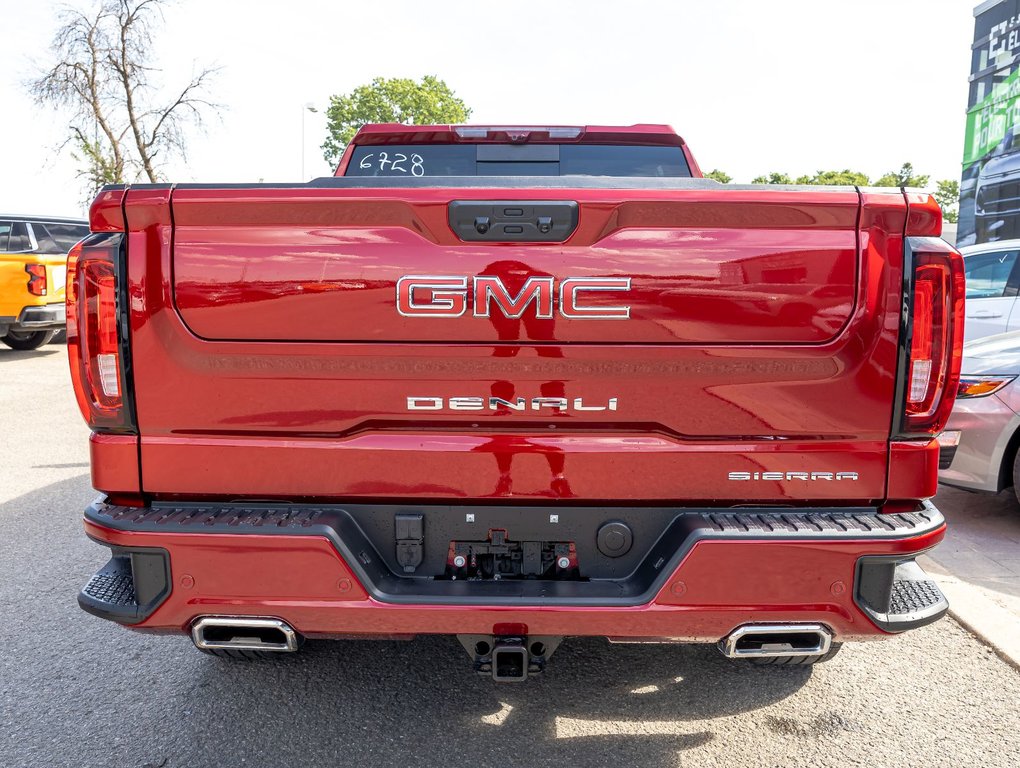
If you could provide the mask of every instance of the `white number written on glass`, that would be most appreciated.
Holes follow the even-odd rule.
[[[416,177],[424,176],[426,172],[423,157],[415,152],[408,157],[405,153],[393,153],[392,158],[388,152],[383,152],[367,154],[360,161],[359,168],[367,170],[374,169],[381,173],[409,173]],[[405,165],[410,159],[410,166]]]

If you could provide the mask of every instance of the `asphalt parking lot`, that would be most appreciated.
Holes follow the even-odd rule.
[[[599,640],[567,640],[542,678],[520,685],[496,685],[471,673],[465,654],[453,638],[421,638],[408,642],[321,642],[295,656],[254,664],[223,661],[197,653],[185,638],[135,634],[83,613],[74,601],[78,589],[105,560],[103,551],[81,534],[80,511],[95,493],[89,487],[87,437],[68,382],[65,348],[51,345],[36,353],[0,352],[0,638],[0,766],[229,766],[233,765],[652,766],[1015,766],[1020,752],[1020,673],[951,618],[886,642],[847,645],[834,661],[813,669],[760,669],[728,661],[710,648],[680,646],[615,646]],[[975,581],[990,594],[1017,596],[1009,569],[1020,556],[1020,513],[1004,495],[983,506],[978,497],[951,493],[940,504],[958,527],[939,563],[962,581]],[[996,541],[995,557],[983,542]]]

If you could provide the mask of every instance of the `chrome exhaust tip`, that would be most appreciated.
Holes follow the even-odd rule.
[[[729,658],[796,656],[823,656],[829,652],[833,636],[828,628],[820,624],[747,624],[739,627],[719,642],[720,651]]]
[[[271,618],[232,616],[210,616],[197,619],[191,627],[191,638],[197,648],[205,650],[219,649],[254,650],[272,652],[294,652],[298,650],[299,640],[297,633],[286,622]]]

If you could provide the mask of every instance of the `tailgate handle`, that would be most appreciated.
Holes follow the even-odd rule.
[[[578,205],[576,201],[480,201],[450,201],[448,208],[449,225],[461,241],[511,242],[563,242],[573,234],[578,222]]]

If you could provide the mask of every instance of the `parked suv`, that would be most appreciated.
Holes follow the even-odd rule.
[[[35,349],[50,341],[55,333],[65,327],[65,309],[66,255],[70,248],[89,233],[87,221],[80,219],[0,215],[0,341],[12,348],[22,350]]]
[[[1016,308],[1017,297],[1020,292],[1020,264],[1017,257],[1020,252],[1020,239],[969,246],[961,249],[964,260],[966,279],[965,340],[969,342],[989,336],[1020,329],[1020,309]]]

